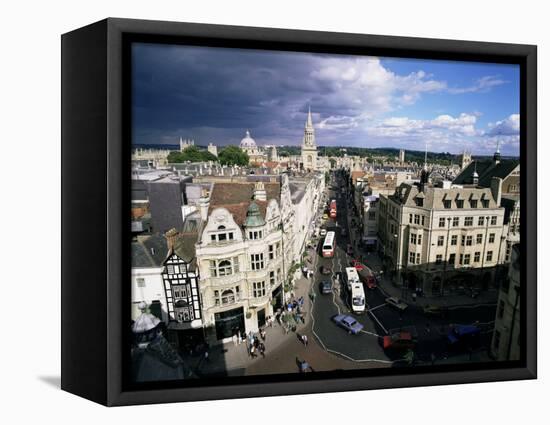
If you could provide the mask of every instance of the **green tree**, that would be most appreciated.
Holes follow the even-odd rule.
[[[212,154],[206,150],[198,148],[197,146],[190,146],[181,152],[177,151],[172,151],[168,156],[168,162],[170,163],[195,162],[218,161],[218,159]]]
[[[249,164],[249,155],[237,146],[231,145],[224,148],[219,152],[218,157],[219,162],[223,165],[237,165],[244,166]]]

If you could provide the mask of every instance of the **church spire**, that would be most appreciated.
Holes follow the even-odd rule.
[[[496,151],[494,154],[493,159],[494,164],[499,164],[501,159],[500,148],[499,149],[500,141],[501,140],[497,140],[497,144]]]
[[[308,114],[306,124],[306,128],[312,128],[313,126],[312,122],[311,109],[309,104],[308,107]]]

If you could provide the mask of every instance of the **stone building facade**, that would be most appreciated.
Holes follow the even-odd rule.
[[[512,247],[511,260],[507,278],[503,280],[500,288],[495,321],[495,326],[491,346],[491,352],[496,360],[519,360],[521,355],[520,314],[520,289],[521,285],[520,274],[521,267],[520,258],[520,246],[517,244]]]
[[[505,240],[504,209],[501,205],[502,179],[494,178],[490,188],[468,187],[433,187],[427,183],[413,184],[401,184],[392,195],[380,197],[379,238],[379,247],[387,269],[397,284],[411,290],[421,289],[425,294],[437,296],[452,293],[472,285],[481,285],[480,291],[496,284],[497,265],[504,262]]]
[[[283,303],[285,296],[285,286],[291,278],[290,272],[299,261],[306,242],[312,231],[311,222],[323,188],[324,180],[321,175],[290,182],[287,174],[265,180],[233,182],[227,183],[220,182],[214,183],[211,193],[204,193],[198,206],[205,223],[196,246],[197,263],[199,268],[203,321],[207,340],[212,343],[226,340],[240,333],[257,332]]]

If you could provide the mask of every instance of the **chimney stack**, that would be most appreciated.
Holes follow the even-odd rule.
[[[201,196],[199,200],[199,206],[201,218],[203,221],[207,221],[208,217],[208,212],[210,204],[209,193],[207,189],[203,188],[201,192]]]
[[[260,181],[259,181],[255,183],[253,198],[254,196],[254,200],[262,201],[266,201],[267,200],[267,196],[264,184]]]
[[[490,186],[492,195],[494,199],[497,204],[497,206],[501,206],[502,184],[502,179],[498,177],[492,177]]]

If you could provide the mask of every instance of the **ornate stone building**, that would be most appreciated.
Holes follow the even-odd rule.
[[[401,184],[392,195],[380,197],[379,231],[380,249],[385,260],[387,272],[395,276],[394,281],[411,291],[420,288],[428,295],[445,295],[464,287],[480,283],[482,289],[495,285],[498,264],[503,264],[505,257],[504,252],[506,236],[504,222],[505,209],[501,207],[502,179],[494,177],[490,188],[472,187],[435,187],[427,183],[427,175],[423,174],[420,184]]]
[[[249,131],[247,130],[244,137],[241,141],[239,146],[242,150],[248,154],[249,158],[249,164],[260,164],[267,160],[267,156],[265,152],[259,147],[257,145],[255,141],[251,136]]]
[[[226,340],[234,335],[258,331],[282,304],[285,296],[284,286],[292,277],[290,272],[298,262],[311,231],[310,224],[324,186],[324,179],[319,175],[290,182],[287,175],[258,177],[256,182],[246,181],[218,182],[214,183],[211,193],[204,193],[199,206],[205,224],[196,245],[196,251],[199,270],[203,320],[206,338],[212,343]]]

